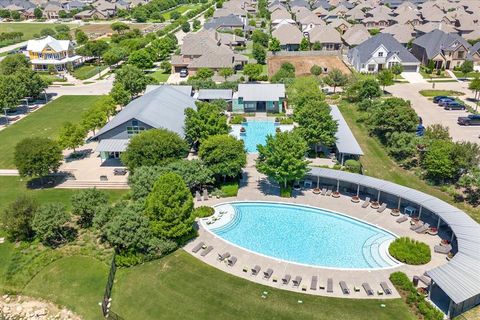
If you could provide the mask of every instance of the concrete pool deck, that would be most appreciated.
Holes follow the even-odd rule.
[[[401,265],[386,269],[359,270],[347,269],[335,269],[305,266],[260,255],[230,244],[208,231],[199,223],[199,236],[193,241],[185,246],[185,250],[199,259],[212,266],[236,276],[261,284],[285,290],[323,296],[352,298],[379,299],[398,298],[399,295],[389,280],[390,273],[397,271],[405,272],[410,277],[423,275],[424,272],[447,262],[446,255],[435,253],[433,247],[441,242],[440,237],[426,234],[419,234],[411,230],[409,221],[400,224],[396,222],[397,217],[392,216],[389,209],[379,214],[375,209],[361,207],[362,202],[358,203],[351,202],[351,198],[343,195],[339,199],[328,196],[316,195],[310,190],[299,191],[291,198],[287,199],[274,195],[276,187],[265,181],[265,177],[252,168],[253,164],[249,160],[249,165],[237,197],[233,198],[211,199],[206,201],[196,202],[196,206],[205,205],[212,206],[216,204],[237,201],[266,201],[281,202],[307,205],[339,212],[393,232],[400,237],[405,236],[427,243],[432,251],[432,259],[428,264],[417,266]],[[200,254],[202,249],[195,255],[191,250],[198,242],[203,242],[209,246],[213,246],[213,250],[203,258]],[[237,263],[232,267],[227,266],[226,262],[219,262],[217,256],[226,252],[238,258]],[[298,288],[294,288],[291,281],[287,286],[283,285],[281,279],[286,274],[291,274],[292,280],[297,276],[302,276],[302,282]],[[381,291],[380,282],[386,281],[393,291],[393,295],[377,295]],[[326,287],[328,277],[333,279],[333,293],[328,293],[324,290],[319,290],[318,286]],[[368,282],[375,293],[372,297],[367,295],[361,286],[363,282]],[[343,295],[339,285],[339,281],[345,281],[351,291],[350,295]],[[263,280],[263,271],[272,268],[274,272],[270,280]],[[318,276],[317,290],[310,290],[310,284],[312,276]],[[252,277],[250,269],[256,265],[261,266],[260,274]],[[273,276],[279,280],[275,284],[272,280]],[[248,272],[242,272],[243,267],[248,267]],[[354,287],[360,288],[360,292],[354,292]],[[304,285],[306,290],[301,290]]]

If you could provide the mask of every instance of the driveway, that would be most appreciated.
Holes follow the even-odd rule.
[[[459,116],[465,116],[469,113],[466,111],[455,110],[447,111],[435,104],[430,100],[419,93],[420,90],[427,89],[433,89],[430,83],[423,84],[419,83],[414,84],[397,84],[386,88],[386,90],[396,96],[410,101],[413,108],[416,112],[423,120],[424,127],[434,124],[440,124],[449,127],[450,134],[454,141],[462,141],[479,142],[480,127],[470,126],[461,126],[456,123]],[[460,97],[463,101],[472,106],[475,104],[464,100],[472,97],[472,92],[467,88],[468,84],[463,82],[450,82],[448,83],[435,83],[435,89],[452,90],[460,91],[466,94]]]
[[[423,78],[421,74],[417,72],[404,72],[400,74],[402,75],[401,76],[410,83],[427,83],[427,81]]]
[[[187,80],[188,79],[188,75],[187,77],[180,77],[180,73],[172,73],[169,77],[167,81],[168,84],[179,84],[179,83]]]

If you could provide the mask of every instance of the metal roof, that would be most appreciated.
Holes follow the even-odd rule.
[[[99,142],[99,143],[96,149],[97,152],[124,152],[126,149],[128,145],[129,141],[129,139],[104,139]]]
[[[233,90],[229,89],[200,89],[198,93],[198,95],[197,99],[200,100],[231,100],[233,95]]]
[[[169,85],[173,88],[185,94],[186,95],[191,96],[192,94],[193,87],[190,85]],[[146,94],[154,90],[159,88],[164,85],[147,85],[145,90],[145,94]]]
[[[371,177],[337,170],[315,167],[311,167],[309,175],[344,181],[376,189],[386,193],[394,195],[423,207],[440,217],[451,229],[457,238],[458,250],[457,254],[452,258],[450,262],[427,271],[427,273],[440,288],[457,304],[480,294],[480,225],[475,222],[471,217],[459,209],[437,198],[417,190],[379,179]]]
[[[285,84],[273,84],[255,83],[250,84],[238,84],[238,97],[243,99],[245,101],[277,101],[281,98],[285,97]]]
[[[330,113],[333,119],[337,121],[338,125],[337,131],[335,135],[336,139],[335,143],[337,148],[340,153],[358,155],[362,155],[364,154],[354,135],[353,134],[340,111],[336,105],[331,105],[331,111]]]

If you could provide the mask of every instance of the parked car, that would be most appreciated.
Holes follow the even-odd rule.
[[[180,77],[183,78],[184,78],[188,76],[188,70],[186,69],[181,69],[180,72]]]
[[[433,98],[433,102],[435,103],[439,103],[441,101],[439,100],[446,99],[452,99],[453,101],[453,98],[448,96],[436,96]]]
[[[443,107],[446,106],[447,103],[450,103],[455,101],[454,99],[450,98],[442,98],[444,99],[440,99],[438,105]]]
[[[448,103],[446,103],[444,109],[447,110],[464,110],[466,109],[465,105],[456,101]]]
[[[457,122],[460,125],[466,125],[464,126],[473,125],[480,125],[480,114],[472,114],[465,117],[458,117]]]

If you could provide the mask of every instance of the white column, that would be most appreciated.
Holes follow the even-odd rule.
[[[442,218],[438,217],[437,230],[439,229],[441,221],[441,219]]]
[[[381,191],[379,189],[378,191],[377,202],[379,202],[380,196]]]
[[[337,179],[337,190],[335,191],[339,192],[339,179]]]
[[[399,197],[398,201],[398,205],[397,209],[400,210],[401,204],[401,198]]]
[[[422,206],[420,206],[419,211],[418,219],[419,218],[420,220],[422,211]]]
[[[360,186],[361,185],[357,184],[357,198],[359,195],[359,190]]]

